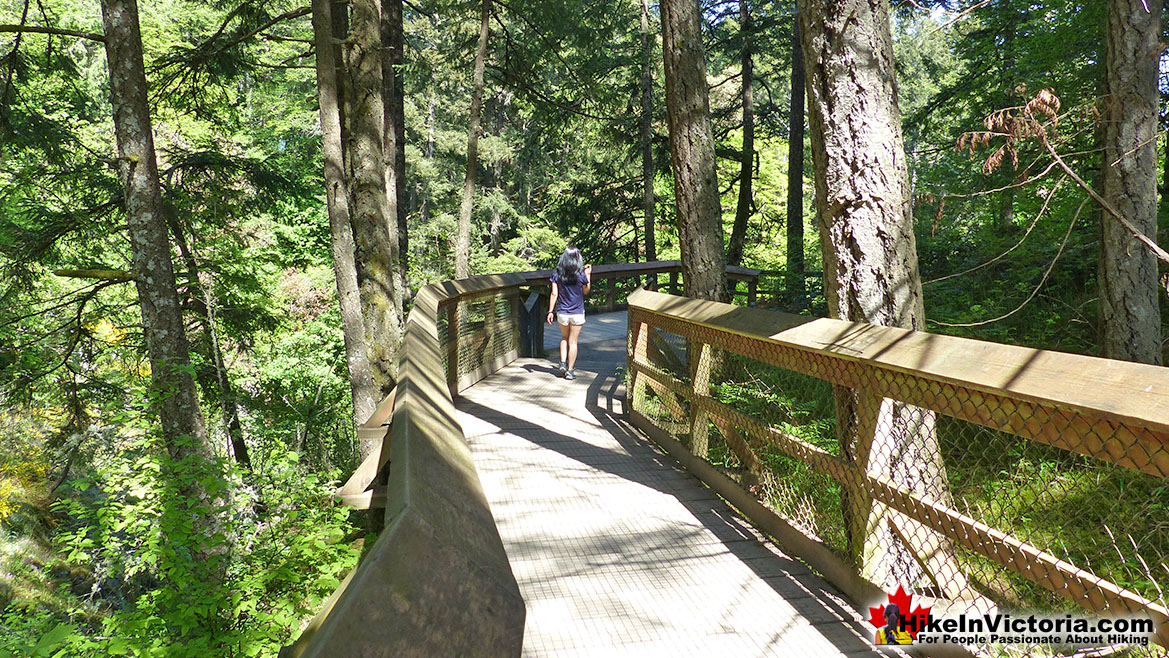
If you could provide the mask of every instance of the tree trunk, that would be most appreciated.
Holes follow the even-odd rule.
[[[1162,4],[1140,0],[1112,0],[1108,3],[1106,68],[1107,90],[1103,123],[1104,138],[1103,197],[1145,235],[1157,239],[1157,164],[1156,141],[1158,110],[1158,60]],[[1114,218],[1102,212],[1102,235],[1100,251],[1100,303],[1103,357],[1154,364],[1161,364],[1161,350],[1157,263],[1155,257]]]
[[[728,247],[727,263],[736,266],[741,264],[748,221],[752,212],[752,184],[754,172],[754,155],[753,72],[751,45],[751,25],[748,0],[739,0],[740,18],[740,28],[742,35],[741,67],[743,134],[739,192],[735,217]]]
[[[501,234],[503,226],[503,216],[498,200],[504,196],[502,181],[502,172],[503,158],[497,158],[486,171],[489,178],[488,184],[497,194],[496,202],[492,204],[489,225],[490,255],[497,256],[501,253]],[[495,136],[502,136],[507,109],[511,100],[506,91],[501,91],[497,97],[497,105],[495,115]]]
[[[427,120],[426,124],[427,134],[427,138],[425,156],[428,161],[433,161],[435,118],[435,95],[432,90],[428,101]],[[430,202],[430,195],[425,189],[421,193],[422,198],[420,209],[420,217],[423,222],[429,220]]]
[[[486,54],[488,41],[491,0],[482,0],[480,30],[476,55],[474,65],[472,97],[468,133],[465,180],[458,222],[455,249],[456,266],[455,268],[456,278],[464,278],[470,275],[471,224],[478,159],[477,154],[477,146],[480,124]]]
[[[661,4],[665,82],[671,153],[685,295],[695,298],[723,301],[728,300],[719,193],[710,118],[705,59],[701,33],[701,15],[697,0],[663,0]]]
[[[163,216],[161,195],[148,101],[136,0],[101,0],[120,176],[125,184],[125,207],[145,341],[151,365],[151,396],[159,412],[163,440],[172,459],[179,461],[191,457],[207,457],[210,453],[194,380],[189,373],[189,349],[178,300],[166,226]]]
[[[181,224],[172,213],[166,213],[166,220],[186,267],[189,294],[203,331],[202,347],[206,361],[210,363],[214,372],[210,374],[205,367],[196,371],[196,376],[207,398],[218,399],[225,431],[237,463],[246,469],[251,470],[251,464],[239,417],[238,407],[235,394],[225,367],[214,316],[214,303],[209,285],[204,285],[197,260]]]
[[[389,394],[396,382],[399,349],[402,333],[401,313],[402,309],[396,215],[389,203],[385,152],[384,113],[380,23],[380,0],[350,0],[350,28],[344,49],[349,83],[349,121],[350,210],[360,297],[372,376],[380,398]]]
[[[655,202],[654,187],[655,169],[652,148],[653,76],[653,36],[650,30],[648,0],[641,0],[641,31],[643,54],[643,66],[641,84],[640,138],[642,155],[643,193],[644,259],[648,261],[657,261],[655,229]]]
[[[859,0],[847,16],[833,0],[800,0],[799,9],[805,65],[815,179],[817,217],[823,249],[825,289],[832,318],[922,330],[924,314],[909,198],[907,167],[903,145],[887,3],[883,0]],[[882,477],[937,502],[949,502],[949,488],[937,441],[934,412],[876,397],[866,391],[838,388],[835,392],[838,436],[843,456],[871,475]],[[953,560],[952,546],[937,534],[867,499],[859,488],[850,488],[844,500],[850,548],[866,576],[881,584],[917,583],[925,571],[946,592],[964,582]]]
[[[378,389],[373,382],[362,314],[354,254],[355,249],[349,215],[348,194],[342,143],[342,120],[339,99],[339,47],[334,44],[333,14],[330,0],[312,0],[313,22],[317,54],[316,69],[317,75],[327,207],[331,234],[331,249],[343,330],[355,423],[360,424],[366,421],[376,409]]]
[[[805,126],[804,103],[805,73],[798,16],[792,35],[792,72],[789,115],[788,180],[786,212],[786,282],[787,296],[794,301],[806,298],[804,248],[803,187],[804,144],[804,132]]]
[[[400,301],[403,317],[410,294],[408,279],[408,263],[409,249],[408,240],[407,209],[405,201],[405,136],[404,115],[404,88],[399,72],[404,59],[403,0],[384,0],[382,23],[383,62],[382,69],[385,102],[384,121],[385,153],[387,170],[387,196],[394,227],[392,238],[396,235],[398,243],[398,277],[396,293]]]

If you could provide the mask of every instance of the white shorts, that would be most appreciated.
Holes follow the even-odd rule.
[[[568,314],[557,312],[556,315],[558,323],[562,326],[567,326],[571,325],[580,326],[585,324],[585,313],[573,314]]]

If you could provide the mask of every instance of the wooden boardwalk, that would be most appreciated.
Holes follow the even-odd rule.
[[[457,403],[461,422],[527,608],[524,657],[641,658],[804,656],[881,656],[871,645],[872,631],[834,589],[771,545],[696,479],[683,471],[623,421],[626,313],[591,316],[584,329],[575,382],[556,377],[554,359],[521,359],[463,393]],[[549,326],[545,343],[554,356],[560,332]]]

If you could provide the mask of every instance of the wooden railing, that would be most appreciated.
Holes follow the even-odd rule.
[[[549,271],[475,277],[425,286],[416,296],[406,326],[398,386],[359,429],[359,439],[367,444],[369,455],[337,493],[344,503],[376,513],[384,506],[385,528],[356,568],[339,586],[297,641],[282,653],[283,657],[378,656],[519,656],[522,645],[525,610],[452,402],[458,393],[522,355],[543,356],[542,340],[525,345],[520,333],[532,315],[531,300],[547,296]],[[595,266],[593,281],[605,281],[605,307],[617,307],[621,279],[668,276],[676,290],[680,263],[669,262]],[[740,268],[727,271],[733,280],[747,282],[747,296],[754,295],[754,271]],[[541,332],[546,313],[537,310]]]
[[[592,269],[591,293],[586,302],[586,313],[605,313],[625,309],[628,294],[641,287],[653,290],[665,290],[674,295],[682,295],[681,279],[682,267],[679,260],[623,264],[598,264]],[[521,356],[535,356],[542,353],[544,327],[548,309],[551,269],[519,273],[528,283],[530,287],[524,296],[520,332]],[[732,296],[750,306],[757,304],[760,270],[729,265],[726,269]]]
[[[1153,579],[1141,594],[1066,558],[1084,547],[1059,547],[1083,537],[1031,518],[1064,498],[1051,486],[1067,486],[1072,513],[1087,515],[1086,532],[1105,533],[1092,508],[1115,505],[1107,491],[1094,491],[1082,475],[1119,482],[1143,496],[1161,501],[1169,479],[1169,373],[1163,368],[828,319],[815,319],[643,291],[629,295],[628,407],[632,423],[858,602],[876,602],[897,585],[889,575],[890,552],[907,549],[927,581],[935,604],[977,608],[1010,602],[1006,581],[988,582],[987,573],[1010,573],[1092,613],[1148,615],[1156,624],[1159,644],[1169,641],[1169,611],[1157,580],[1166,585],[1159,554],[1143,570]],[[986,449],[985,459],[999,469],[1014,467],[1001,446],[1029,455],[1028,445],[1041,446],[1055,485],[1015,482],[1022,501],[994,498],[1011,492],[988,491],[989,504],[963,500],[961,512],[950,487],[970,481],[956,463],[943,464],[939,441],[959,460]],[[837,510],[804,510],[838,519],[839,529],[824,523],[809,537],[809,522],[783,514],[762,493],[768,477],[781,489],[811,483],[794,497],[799,505],[816,506],[817,496],[841,503]],[[1144,561],[1135,547],[1147,537],[1119,537],[1110,545],[1139,571]],[[1017,506],[1020,522],[1035,522],[1042,531],[1025,533],[1015,524],[991,525],[1005,506]],[[1162,519],[1131,520],[1152,533],[1164,533]],[[998,474],[978,464],[977,474],[990,482]],[[1085,560],[1111,560],[1087,549]]]

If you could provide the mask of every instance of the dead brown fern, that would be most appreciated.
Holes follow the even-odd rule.
[[[985,130],[966,132],[959,136],[956,147],[959,152],[968,152],[972,158],[978,149],[991,146],[997,138],[1002,138],[1002,143],[984,160],[981,170],[984,175],[989,175],[998,170],[1009,160],[1013,169],[1019,169],[1019,144],[1029,139],[1043,137],[1049,139],[1055,138],[1060,116],[1061,100],[1051,89],[1042,89],[1025,104],[996,110],[985,117],[984,122]],[[1014,90],[1021,95],[1027,92],[1024,84]]]

